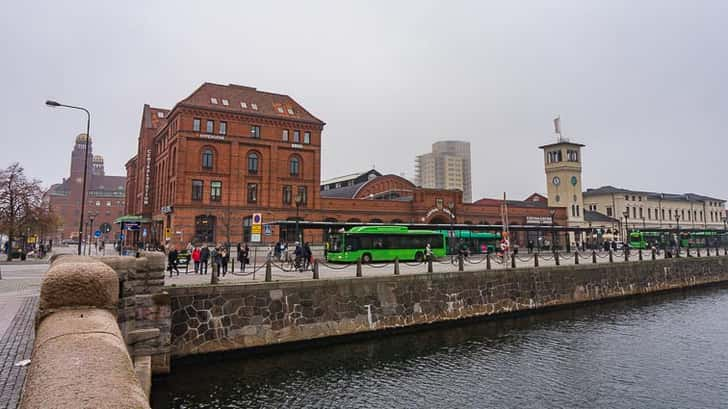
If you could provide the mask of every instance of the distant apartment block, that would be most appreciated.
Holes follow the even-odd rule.
[[[432,152],[417,156],[415,168],[415,183],[419,186],[426,188],[445,189],[458,189],[463,191],[463,202],[468,203],[472,202],[472,192],[470,146],[470,142],[456,141],[441,141],[432,144]]]

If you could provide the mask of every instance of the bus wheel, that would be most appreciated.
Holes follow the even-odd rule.
[[[424,260],[423,253],[421,252],[417,252],[415,255],[415,261],[418,262],[422,262]]]
[[[367,253],[366,252],[363,256],[362,254],[362,262],[363,264],[367,264],[371,263],[372,259],[371,255]]]

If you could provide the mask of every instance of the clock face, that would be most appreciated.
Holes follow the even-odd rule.
[[[576,176],[572,176],[570,182],[573,186],[576,186],[577,182],[577,178]]]
[[[555,176],[552,180],[553,185],[557,186],[560,185],[560,178],[557,176]]]

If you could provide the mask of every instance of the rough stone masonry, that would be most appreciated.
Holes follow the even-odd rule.
[[[171,333],[171,356],[179,356],[262,346],[468,318],[495,316],[499,314],[586,302],[728,281],[728,257],[702,257],[625,263],[462,272],[340,279],[229,285],[210,285],[166,288],[169,293],[172,312]]]

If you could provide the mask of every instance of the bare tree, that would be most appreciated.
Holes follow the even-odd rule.
[[[0,171],[0,231],[7,233],[9,243],[8,260],[12,260],[12,250],[15,238],[24,232],[31,232],[35,233],[52,230],[58,225],[58,219],[53,213],[48,206],[44,206],[43,199],[43,193],[40,180],[30,179],[25,175],[23,167],[17,162]]]

